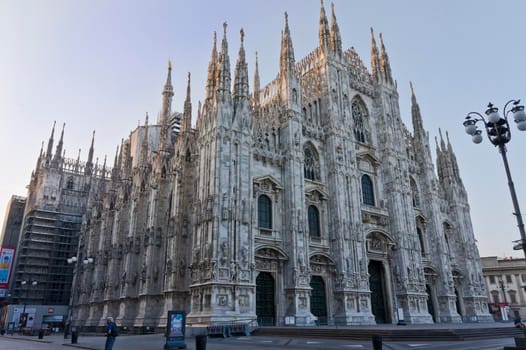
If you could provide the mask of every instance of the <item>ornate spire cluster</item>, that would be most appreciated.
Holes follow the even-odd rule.
[[[320,10],[319,33],[319,46],[326,52],[328,51],[331,46],[330,45],[330,41],[331,37],[329,29],[329,26],[324,7],[323,0],[321,0],[320,3],[321,5]]]
[[[224,31],[221,47],[221,51],[219,55],[217,78],[216,87],[217,85],[217,96],[219,101],[226,102],[230,101],[231,95],[230,89],[231,87],[231,83],[230,62],[228,53],[227,32],[227,24],[225,21],[223,25]]]
[[[286,11],[284,15],[285,17],[285,28],[282,34],[281,42],[280,65],[280,74],[295,74],[295,66],[294,51],[288,23],[288,15]]]
[[[380,53],[379,53],[374,34],[373,28],[371,26],[371,67],[373,79],[377,82],[381,82],[385,83],[389,85],[393,85],[394,81],[392,77],[391,69],[388,57],[383,40],[382,34],[380,32],[379,36],[381,43],[380,49]]]

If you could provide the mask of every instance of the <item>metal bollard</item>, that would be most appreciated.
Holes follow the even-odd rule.
[[[195,340],[196,348],[194,349],[199,350],[206,350],[207,339],[207,335],[197,335]]]
[[[373,350],[382,350],[382,337],[379,335],[374,335],[373,334],[372,339]]]
[[[78,333],[75,329],[74,332],[72,329],[71,336],[71,344],[77,344],[78,340]]]

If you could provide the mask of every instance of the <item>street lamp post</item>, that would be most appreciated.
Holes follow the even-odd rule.
[[[73,277],[71,290],[70,295],[70,299],[69,306],[67,323],[68,323],[67,329],[65,331],[65,336],[66,338],[69,330],[68,328],[74,325],[73,322],[73,309],[76,305],[75,297],[75,293],[77,288],[78,280],[78,274],[77,257],[72,257],[67,259],[67,263],[70,264],[74,263],[75,265],[73,271]],[[81,261],[85,265],[92,264],[94,261],[94,259],[89,257]]]
[[[477,144],[481,143],[483,139],[481,130],[477,129],[477,123],[482,123],[486,131],[488,138],[492,144],[498,148],[503,160],[514,209],[514,214],[516,218],[521,238],[518,244],[514,246],[515,251],[522,249],[526,259],[526,234],[519,205],[506,154],[507,150],[505,145],[511,140],[511,132],[508,120],[508,115],[511,111],[518,128],[521,131],[526,130],[526,114],[524,110],[524,106],[519,105],[520,100],[510,100],[504,105],[502,118],[498,112],[498,108],[494,107],[492,103],[488,103],[488,108],[485,112],[486,118],[481,114],[477,112],[472,112],[468,113],[463,123],[466,133],[472,136],[472,141]],[[514,106],[508,111],[507,109],[510,103]]]
[[[32,286],[34,286],[38,284],[38,281],[33,280],[31,281],[24,280],[20,282],[22,286],[27,285],[26,296],[26,297],[23,304],[23,311],[22,313],[23,317],[23,321],[21,322],[21,326],[24,327],[26,327],[27,323],[27,319],[26,310],[27,300],[30,293],[31,287]]]

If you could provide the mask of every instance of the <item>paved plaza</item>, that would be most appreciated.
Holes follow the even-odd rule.
[[[248,337],[236,337],[224,338],[208,337],[206,349],[211,350],[237,349],[241,350],[253,349],[276,350],[274,349],[309,350],[313,349],[334,350],[352,349],[357,350],[373,350],[372,342],[348,340],[316,339],[307,339],[283,337],[259,336],[250,336]],[[63,334],[57,334],[44,337],[41,341],[36,337],[13,335],[0,337],[0,349],[19,350],[49,350],[60,349],[64,350],[77,348],[81,349],[104,350],[105,337],[97,335],[83,335],[79,337],[77,344],[71,344],[71,339],[64,339]],[[392,350],[418,349],[423,350],[447,350],[452,349],[475,350],[498,350],[506,346],[512,346],[515,341],[511,338],[453,342],[414,341],[410,342],[384,342],[383,349]],[[114,350],[163,350],[164,338],[163,334],[150,334],[148,335],[124,335],[117,338]],[[195,337],[187,337],[186,341],[188,350],[195,350]]]

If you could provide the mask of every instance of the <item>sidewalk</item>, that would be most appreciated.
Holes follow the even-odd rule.
[[[71,344],[71,338],[69,335],[68,339],[64,339],[63,333],[53,334],[40,339],[36,336],[10,335],[5,335],[0,338],[14,339],[22,341],[26,341],[53,344],[57,345],[57,348],[67,347],[74,348],[96,350],[103,350],[105,345],[106,337],[102,335],[79,335],[77,344]],[[118,337],[114,346],[114,350],[125,349],[129,350],[134,349],[162,349],[165,342],[164,334],[149,334],[147,335],[124,335]],[[194,339],[187,338],[186,341],[189,349],[193,348]]]

